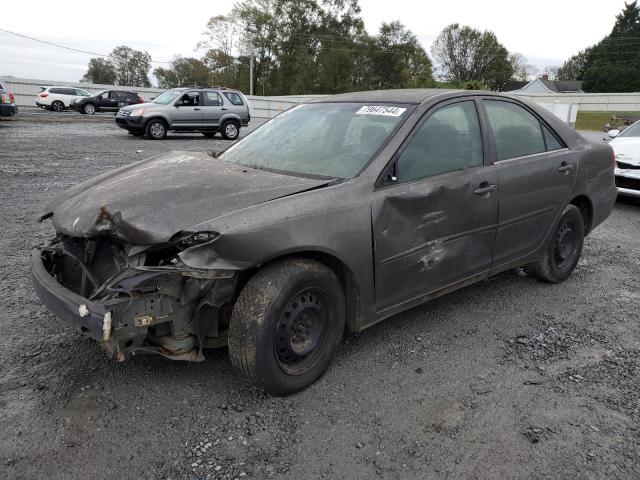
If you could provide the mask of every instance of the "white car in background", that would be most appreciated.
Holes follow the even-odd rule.
[[[43,86],[36,97],[36,105],[48,109],[59,112],[69,108],[73,101],[91,96],[90,94],[84,90],[73,87],[51,86]]]
[[[618,189],[618,193],[631,196],[640,197],[640,121],[637,121],[623,131],[613,130],[607,132],[612,139],[610,144],[615,153],[616,164],[615,173],[615,181]]]

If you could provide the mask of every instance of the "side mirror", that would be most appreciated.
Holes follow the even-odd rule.
[[[615,138],[619,135],[620,131],[619,129],[613,129],[608,132],[608,136],[611,138]]]

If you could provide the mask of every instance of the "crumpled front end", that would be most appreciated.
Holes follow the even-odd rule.
[[[103,349],[121,361],[134,354],[144,352],[160,354],[178,360],[199,361],[203,359],[202,348],[226,345],[226,336],[238,274],[236,270],[215,270],[190,267],[180,260],[180,254],[214,241],[217,235],[209,232],[180,233],[170,242],[157,245],[129,245],[113,237],[83,238],[59,234],[54,240],[33,250],[31,258],[32,281],[39,298],[64,322],[100,343]]]

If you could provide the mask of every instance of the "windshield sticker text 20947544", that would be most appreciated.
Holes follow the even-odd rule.
[[[362,106],[355,114],[362,115],[379,115],[397,117],[401,116],[406,110],[406,108],[390,106]]]

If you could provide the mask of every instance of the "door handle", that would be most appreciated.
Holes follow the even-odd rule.
[[[229,110],[228,109],[224,107],[220,109],[222,110],[223,111]]]
[[[486,182],[482,182],[479,187],[475,190],[474,189],[474,194],[479,195],[489,194],[495,190],[496,190],[497,186],[496,184],[489,184]]]
[[[572,170],[573,170],[574,166],[573,164],[568,164],[565,162],[564,161],[558,169],[558,172],[563,173],[567,173]]]
[[[198,111],[202,109],[200,108],[196,108],[198,107],[194,108],[194,111]]]

